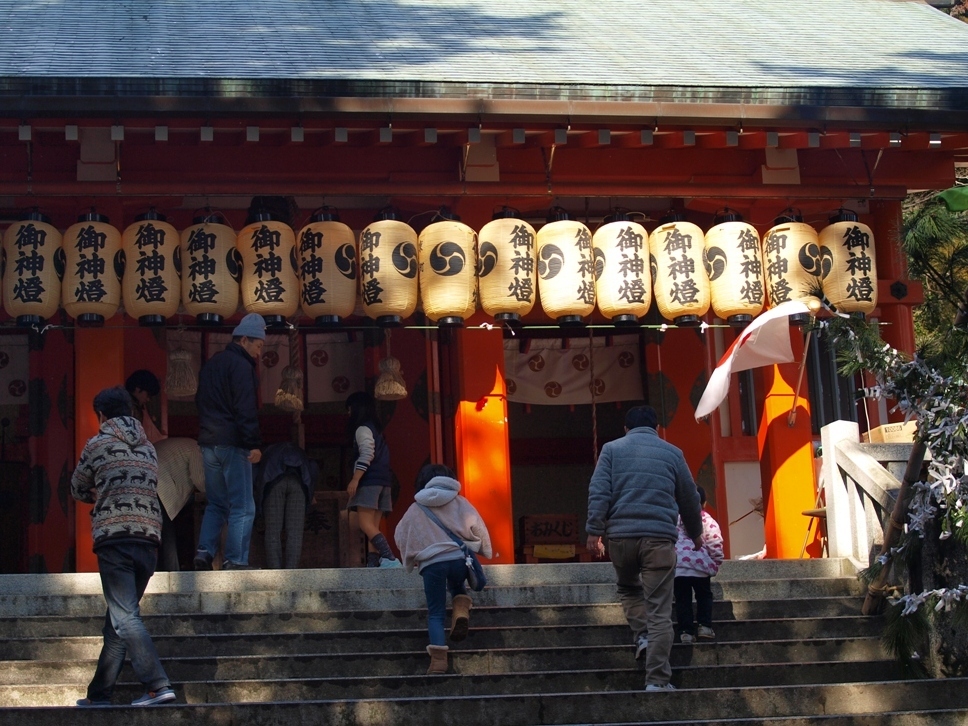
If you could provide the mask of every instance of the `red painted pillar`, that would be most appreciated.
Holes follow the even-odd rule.
[[[75,570],[75,508],[70,492],[70,477],[76,463],[74,445],[74,410],[70,403],[74,400],[74,357],[70,331],[63,329],[51,329],[44,333],[30,333],[29,449],[29,518],[26,526],[27,571],[33,573],[70,572]]]
[[[125,379],[124,356],[124,333],[121,316],[117,315],[105,323],[104,328],[76,328],[74,333],[75,343],[75,448],[78,457],[87,440],[98,432],[98,421],[93,409],[93,400],[96,394],[105,388],[123,384]],[[76,559],[78,572],[97,572],[97,561],[92,549],[92,538],[90,518],[91,505],[77,503],[76,508]]]
[[[503,336],[501,330],[463,329],[456,332],[460,396],[456,414],[456,440],[458,477],[462,484],[464,496],[476,507],[487,524],[495,554],[491,563],[514,563],[513,520],[504,364]]]
[[[802,512],[815,507],[816,500],[813,446],[810,409],[805,377],[799,395],[795,395],[799,369],[799,362],[760,368],[758,373],[763,397],[758,440],[764,507],[766,554],[767,558],[790,559],[799,558],[809,522]],[[804,348],[802,335],[797,328],[791,328],[795,361],[802,361]],[[794,425],[790,426],[790,413],[796,397],[796,414]]]

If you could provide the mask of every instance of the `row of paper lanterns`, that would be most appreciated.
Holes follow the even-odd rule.
[[[707,232],[671,212],[653,232],[617,212],[594,232],[559,208],[537,232],[512,209],[504,209],[478,232],[454,218],[442,218],[418,232],[386,210],[357,237],[333,210],[322,209],[299,232],[263,213],[237,233],[218,214],[199,217],[181,233],[154,211],[141,215],[122,233],[96,212],[87,213],[62,234],[41,215],[33,213],[3,234],[3,307],[23,325],[39,324],[61,307],[80,324],[99,324],[116,313],[121,305],[143,325],[162,325],[182,308],[200,324],[216,324],[236,313],[239,304],[277,324],[301,311],[321,324],[334,324],[353,314],[360,300],[364,314],[384,325],[396,325],[416,311],[419,299],[428,318],[441,325],[459,325],[479,308],[497,320],[516,320],[529,313],[539,299],[544,313],[562,325],[581,323],[596,310],[616,324],[636,324],[655,303],[662,317],[679,325],[699,324],[708,311],[736,326],[746,324],[766,307],[792,299],[811,300],[820,295],[841,312],[868,314],[876,307],[877,278],[871,229],[842,209],[820,233],[792,212],[782,214],[763,237],[736,213],[724,209]]]

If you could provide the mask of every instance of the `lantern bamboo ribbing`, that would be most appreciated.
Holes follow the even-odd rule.
[[[478,235],[479,245],[478,283],[482,309],[497,320],[518,320],[532,310],[536,299],[536,237],[534,228],[525,221],[515,218],[516,210],[504,210],[501,214],[483,227]]]
[[[418,235],[407,223],[396,220],[389,211],[385,211],[380,218],[369,225],[361,232],[359,242],[361,294],[365,315],[385,326],[399,325],[403,319],[412,316],[416,308],[419,294],[418,271]]]
[[[237,238],[237,246],[242,257],[243,269],[241,288],[243,306],[247,313],[257,313],[264,316],[268,325],[280,325],[299,310],[299,286],[297,272],[295,237],[293,230],[285,223],[271,220],[267,215],[257,213],[257,219],[242,229]]]
[[[43,325],[44,321],[55,314],[61,302],[61,287],[66,262],[60,232],[41,214],[31,213],[23,220],[9,227],[3,236],[3,253],[6,259],[2,283],[3,291],[3,306],[9,314],[16,317],[19,326]]]
[[[873,234],[868,226],[857,221],[857,215],[849,210],[841,210],[838,214],[830,219],[831,224],[820,232],[821,255],[824,272],[822,283],[824,295],[832,306],[840,312],[867,315],[873,311],[877,303],[877,275]]]
[[[799,215],[791,210],[774,220],[774,226],[765,233],[762,244],[768,304],[771,308],[789,300],[800,300],[814,307],[820,304],[817,296],[821,291],[820,246],[818,233],[813,227],[803,222]],[[798,324],[805,323],[809,316],[805,315],[791,316],[791,323]]]
[[[224,222],[219,214],[195,217],[193,226],[181,231],[181,252],[184,270],[182,277],[182,298],[186,312],[195,316],[197,324],[216,325],[235,314],[239,305],[242,264],[241,256],[236,247],[236,232]]]
[[[355,309],[357,292],[357,255],[355,238],[352,230],[331,211],[319,211],[313,215],[311,222],[298,233],[298,243],[300,258],[299,272],[302,308],[304,313],[314,318],[318,325],[334,324],[351,315]]]
[[[765,299],[763,277],[763,265],[759,234],[753,226],[743,221],[739,214],[727,210],[716,217],[714,226],[706,233],[704,261],[710,284],[711,303],[715,314],[734,326],[746,325],[763,310]]]
[[[649,245],[653,262],[652,267],[655,299],[660,315],[680,326],[692,326],[701,324],[701,317],[707,313],[710,305],[710,291],[708,278],[703,267],[704,235],[697,225],[681,220],[677,213],[664,218],[650,236]]]
[[[596,299],[599,311],[615,324],[634,324],[648,312],[652,298],[652,285],[649,263],[650,256],[647,231],[640,225],[627,220],[608,222],[596,231],[593,238],[596,284]]]
[[[442,326],[459,326],[477,310],[476,248],[477,236],[474,230],[458,221],[452,219],[432,223],[421,232],[418,238],[419,254],[419,286],[425,314],[431,320]]]
[[[136,222],[127,227],[121,237],[125,259],[125,269],[122,285],[122,296],[127,314],[138,319],[141,325],[163,325],[166,319],[177,313],[181,295],[180,267],[181,263],[179,232],[161,216],[153,211],[137,217]]]
[[[66,261],[65,275],[62,290],[63,308],[81,326],[100,325],[117,312],[121,301],[121,278],[123,271],[120,232],[108,223],[108,218],[93,211],[81,216],[78,222],[65,231],[63,239]]]
[[[543,311],[562,325],[576,325],[582,323],[584,317],[591,315],[595,306],[595,288],[592,255],[591,233],[584,224],[565,218],[547,223],[536,233],[539,297]],[[564,216],[564,211],[556,211],[557,216]]]

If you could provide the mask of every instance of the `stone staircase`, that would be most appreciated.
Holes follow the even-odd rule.
[[[608,563],[490,566],[488,590],[475,595],[469,637],[451,650],[451,674],[428,677],[422,580],[401,570],[360,569],[156,574],[143,601],[143,613],[179,697],[177,704],[141,709],[123,707],[76,709],[71,705],[84,694],[99,650],[104,607],[97,574],[0,576],[0,723],[137,725],[152,723],[231,724],[452,724],[459,726],[506,724],[620,724],[648,722],[672,724],[896,724],[907,725],[968,723],[968,679],[909,681],[880,645],[880,620],[859,616],[863,590],[845,560],[727,562],[714,582],[716,642],[673,646],[674,693],[645,693],[643,665],[634,660],[630,633],[616,599],[613,571]],[[144,690],[126,666],[114,698],[125,705]]]

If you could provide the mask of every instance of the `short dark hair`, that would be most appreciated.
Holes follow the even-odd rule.
[[[454,471],[447,466],[442,464],[428,464],[423,466],[417,475],[415,482],[415,491],[419,492],[426,486],[429,481],[438,476],[442,476],[457,479]]]
[[[699,494],[701,506],[705,505],[707,501],[706,493],[703,487],[697,484],[697,490]]]
[[[657,414],[654,408],[648,405],[632,407],[626,414],[625,419],[625,427],[629,430],[640,427],[645,427],[656,428],[658,419]]]
[[[133,393],[137,389],[143,390],[151,397],[158,395],[160,391],[160,383],[158,378],[151,371],[144,369],[140,369],[133,372],[127,379],[125,383],[125,388],[129,393]]]
[[[108,419],[125,416],[132,416],[133,409],[131,396],[125,388],[120,385],[100,391],[93,400],[93,406],[95,413],[104,415]]]

